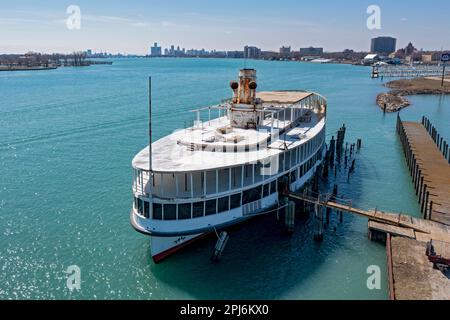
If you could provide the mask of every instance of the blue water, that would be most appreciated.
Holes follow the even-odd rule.
[[[367,220],[346,215],[343,224],[338,224],[334,216],[322,244],[314,243],[312,235],[312,222],[306,218],[297,220],[295,234],[288,237],[274,215],[261,218],[234,229],[222,260],[213,264],[209,258],[215,243],[214,238],[208,238],[161,264],[155,265],[149,256],[149,239],[133,230],[128,222],[131,199],[131,159],[147,142],[147,76],[153,76],[154,137],[159,138],[183,126],[193,115],[187,110],[215,103],[230,96],[229,82],[245,64],[241,60],[190,59],[117,59],[113,64],[45,71],[0,72],[0,299],[32,298],[83,299],[164,299],[198,298],[221,299],[387,299],[385,247],[367,240]],[[356,171],[348,185],[345,175],[338,175],[339,192],[352,199],[355,206],[405,212],[418,217],[419,209],[395,129],[396,114],[383,115],[375,104],[375,96],[384,89],[380,81],[370,79],[368,68],[345,65],[325,65],[291,62],[246,61],[246,66],[257,68],[259,90],[303,89],[317,91],[329,98],[328,129],[329,138],[344,122],[347,127],[347,141],[363,140],[363,148],[356,160]],[[418,120],[425,114],[446,138],[450,141],[450,98],[437,96],[410,97],[413,105],[401,112],[404,119]],[[81,290],[70,291],[66,286],[66,268],[75,264],[81,268]],[[382,290],[368,290],[366,268],[376,264],[381,268]]]

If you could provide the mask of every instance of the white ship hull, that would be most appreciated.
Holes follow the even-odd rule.
[[[183,249],[194,242],[201,239],[214,231],[210,231],[187,235],[167,236],[157,236],[151,235],[150,229],[146,224],[146,220],[141,218],[132,211],[131,214],[131,221],[132,225],[137,231],[150,236],[151,245],[150,246],[151,256],[155,263],[159,263],[170,256]],[[277,207],[278,203],[278,194],[275,194],[261,201],[262,206],[257,208],[257,210],[252,212],[248,212],[244,217],[243,213],[243,207],[235,209],[233,213],[234,218],[221,225],[224,226],[232,225],[246,220],[252,217],[262,214],[273,212],[273,209]],[[303,187],[305,183],[313,177],[318,165],[321,163],[318,161],[309,172],[307,172],[303,178],[289,185],[289,190],[294,191]],[[209,223],[215,224],[211,220]],[[240,216],[240,218],[236,218],[236,216]]]
[[[152,258],[156,263],[160,262],[193,242],[202,238],[209,233],[203,233],[201,234],[189,235],[185,236],[173,237],[159,237],[151,236],[151,252]]]

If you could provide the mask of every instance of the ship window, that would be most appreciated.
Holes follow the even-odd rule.
[[[273,180],[270,184],[270,190],[271,194],[275,193],[277,190],[277,184],[276,180]]]
[[[289,170],[290,168],[290,163],[291,151],[286,151],[288,152],[284,152],[284,171]]]
[[[241,194],[239,193],[230,196],[230,209],[232,209],[237,208],[241,206]]]
[[[216,192],[216,171],[207,171],[206,174],[206,194],[215,194]]]
[[[178,219],[181,220],[187,219],[191,219],[191,203],[186,203],[182,204],[179,204],[178,207]]]
[[[278,173],[279,173],[283,172],[284,168],[284,159],[285,161],[284,157],[285,158],[283,153],[279,154],[279,168]]]
[[[263,180],[263,175],[261,174],[263,166],[262,162],[258,162],[254,167],[254,180],[255,182],[259,182]]]
[[[231,174],[232,178],[232,188],[241,187],[242,179],[242,167],[234,167],[230,170],[232,170]]]
[[[158,220],[162,220],[162,205],[158,203],[154,203],[153,206],[153,219]]]
[[[202,217],[204,212],[204,201],[200,202],[193,203],[193,218]]]
[[[270,184],[265,184],[263,187],[263,197],[267,197],[269,194],[269,190]]]
[[[219,192],[224,192],[229,190],[229,186],[230,170],[229,168],[225,168],[225,169],[218,170],[218,182]]]
[[[149,202],[145,201],[144,202],[144,216],[145,218],[149,218],[150,214],[149,209]]]
[[[259,200],[261,197],[262,186],[258,186],[258,187],[247,190],[243,192],[242,203],[243,204],[245,204],[253,202]]]
[[[164,204],[164,220],[176,220],[176,205],[174,204]]]
[[[295,170],[291,172],[290,175],[290,183],[292,183],[296,181],[296,170]]]
[[[244,169],[244,186],[248,186],[252,184],[253,184],[253,165],[251,164],[245,164]]]
[[[143,212],[143,206],[142,202],[144,202],[140,199],[138,199],[138,205],[137,209],[138,213],[142,214]]]
[[[216,214],[216,199],[212,199],[214,200],[210,200],[206,201],[205,206],[205,215],[211,215]]]
[[[134,198],[134,206],[135,210],[138,210],[138,203],[139,199],[135,197]]]
[[[228,197],[223,197],[218,199],[218,210],[219,214],[221,212],[228,211],[229,209],[229,197],[227,196]]]

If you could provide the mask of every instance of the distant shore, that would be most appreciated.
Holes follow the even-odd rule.
[[[0,71],[34,71],[53,70],[57,69],[60,67],[81,67],[95,65],[112,65],[113,62],[107,61],[87,61],[82,64],[78,65],[68,64],[64,65],[64,64],[59,65],[43,66],[38,66],[40,65],[34,66],[12,65],[0,65]]]
[[[378,95],[376,101],[379,107],[385,112],[396,112],[412,104],[404,96],[417,95],[442,94],[450,94],[450,77],[445,77],[444,86],[441,85],[441,79],[437,77],[421,77],[419,78],[404,80],[397,80],[391,81],[385,84],[386,87],[392,89],[392,90],[386,93],[382,93]]]
[[[29,71],[48,70],[53,70],[58,68],[55,66],[51,66],[47,67],[43,66],[35,66],[31,67],[23,66],[1,66],[0,64],[0,71]]]

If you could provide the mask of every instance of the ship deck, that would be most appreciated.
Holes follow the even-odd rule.
[[[315,137],[325,124],[325,119],[316,113],[311,112],[311,120],[307,122],[299,122],[295,127],[291,128],[271,141],[265,148],[245,151],[243,148],[247,145],[265,141],[269,138],[271,128],[266,124],[259,130],[233,128],[232,133],[222,136],[226,137],[238,136],[243,138],[238,143],[226,142],[207,143],[207,138],[216,133],[218,129],[229,124],[229,120],[225,117],[218,118],[204,123],[202,127],[193,127],[175,132],[157,141],[152,144],[152,171],[157,172],[188,172],[229,167],[257,161],[269,157],[277,155],[285,150],[285,144],[288,149],[296,147]],[[179,142],[192,143],[204,142],[213,149],[219,147],[224,147],[228,148],[241,147],[241,151],[228,152],[201,150],[190,151],[185,145]],[[149,148],[145,147],[133,160],[133,168],[146,171],[149,169]],[[291,125],[290,121],[280,122],[275,121],[274,128],[282,131]]]

